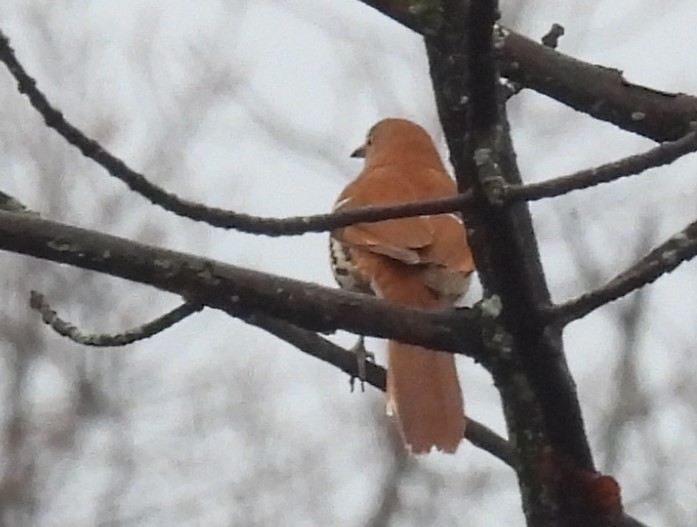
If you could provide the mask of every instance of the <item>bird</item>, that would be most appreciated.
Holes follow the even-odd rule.
[[[330,232],[330,260],[334,277],[341,288],[374,295],[392,303],[430,310],[448,309],[466,292],[475,267],[462,218],[456,213],[403,218],[351,225]],[[427,454],[433,449],[454,454],[463,438],[466,422],[462,395],[453,354],[389,340],[388,345],[387,390],[387,413],[395,418],[406,449],[413,454]],[[380,121],[369,130],[365,143],[353,152],[352,157],[364,158],[364,169],[338,196],[333,211],[342,211],[369,205],[389,205],[454,196],[458,191],[455,182],[449,175],[429,134],[418,124],[402,118],[388,118]]]

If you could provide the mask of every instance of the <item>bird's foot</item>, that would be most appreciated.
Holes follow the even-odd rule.
[[[360,380],[361,390],[363,393],[365,390],[365,382],[367,374],[366,367],[367,362],[369,361],[374,363],[375,359],[375,354],[366,350],[364,343],[364,337],[360,336],[357,343],[349,350],[355,354],[357,363],[357,375],[352,375],[349,380],[351,392],[353,392],[355,388],[355,383],[356,379]]]

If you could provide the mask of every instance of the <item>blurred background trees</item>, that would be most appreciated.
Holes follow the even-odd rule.
[[[208,310],[151,339],[124,349],[84,349],[51,333],[27,307],[30,288],[40,290],[68,319],[94,331],[120,331],[177,305],[176,297],[116,279],[3,253],[2,262],[3,299],[0,338],[0,519],[3,525],[272,525],[523,525],[514,474],[499,461],[465,443],[455,457],[404,458],[384,417],[382,393],[350,394],[345,375],[240,322]],[[417,36],[355,1],[344,0],[319,7],[309,0],[172,2],[11,0],[0,5],[0,20],[19,57],[51,100],[79,127],[161,186],[209,205],[279,217],[328,211],[340,189],[361,168],[347,156],[378,118],[401,115],[421,123],[441,140],[423,47]],[[696,518],[697,387],[695,268],[688,263],[648,288],[572,324],[564,335],[591,441],[601,469],[619,479],[628,511],[653,526],[693,526]],[[331,284],[325,234],[273,239],[213,230],[150,206],[50,132],[17,91],[7,72],[0,68],[0,187],[46,217],[327,285]],[[553,298],[565,299],[605,280],[695,217],[694,159],[689,157],[650,174],[531,205]],[[691,69],[696,7],[686,0],[627,0],[542,6],[502,1],[503,22],[530,37],[542,36],[554,21],[567,27],[559,50],[582,59],[621,69],[630,81],[672,92],[697,93],[697,79]],[[510,102],[514,136],[525,181],[541,180],[647,149],[651,142],[585,116],[526,90]],[[498,398],[486,373],[463,357],[459,364],[470,415],[503,432]],[[338,334],[336,341],[350,345],[352,337]]]

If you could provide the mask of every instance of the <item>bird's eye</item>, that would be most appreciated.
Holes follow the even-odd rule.
[[[375,127],[373,127],[367,132],[366,137],[365,145],[368,146],[372,145],[374,141],[375,131],[376,133]]]

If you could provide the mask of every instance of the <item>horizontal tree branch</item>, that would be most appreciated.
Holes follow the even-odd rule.
[[[651,168],[669,164],[683,156],[697,150],[697,132],[693,131],[678,140],[661,144],[643,153],[634,155],[590,169],[582,170],[570,175],[555,178],[542,182],[523,185],[510,185],[503,188],[503,199],[514,201],[524,200],[530,201],[559,196],[570,192],[613,181],[621,178],[638,174]]]
[[[577,298],[558,305],[544,308],[543,310],[548,318],[560,323],[565,324],[583,317],[598,308],[622,297],[654,281],[663,275],[672,271],[682,263],[697,256],[697,221],[692,223],[657,247],[631,267],[611,280],[604,286],[591,292],[582,295]]]
[[[485,359],[478,310],[462,308],[439,312],[422,310],[394,305],[373,297],[326,287],[243,268],[188,254],[164,249],[27,215],[0,211],[0,249],[87,269],[149,285],[181,295],[187,301],[220,309],[243,319],[260,314],[282,319],[309,330],[329,332],[344,329],[358,334],[394,339],[435,349],[468,355],[477,360]]]

